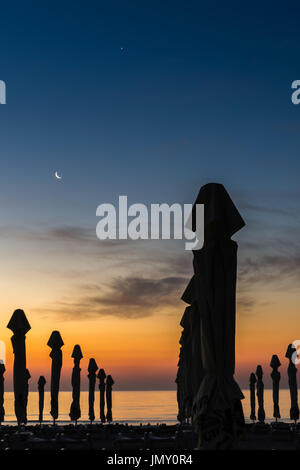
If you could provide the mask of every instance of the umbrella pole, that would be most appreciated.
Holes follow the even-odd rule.
[[[299,417],[298,396],[297,383],[297,379],[296,375],[297,373],[297,369],[294,363],[293,358],[295,353],[297,354],[296,348],[292,342],[288,347],[285,357],[289,359],[288,372],[288,376],[289,380],[288,380],[290,392],[291,405],[290,412],[290,419],[294,421],[295,426]]]
[[[104,369],[100,369],[97,375],[97,376],[99,380],[100,402],[100,419],[101,423],[105,423],[106,419],[105,418],[105,394],[106,382],[105,384],[106,375]]]
[[[98,371],[98,366],[94,358],[91,358],[89,361],[88,369],[89,391],[88,399],[89,403],[89,413],[90,425],[95,419],[94,407],[95,395],[95,391],[96,373],[97,369]]]
[[[72,401],[69,414],[71,421],[75,421],[75,426],[77,426],[77,420],[81,417],[80,402],[80,371],[81,373],[80,365],[80,361],[83,357],[81,349],[79,345],[75,345],[71,356],[74,360],[74,364],[71,381],[72,387]]]
[[[54,427],[59,415],[58,410],[59,390],[61,369],[62,367],[62,351],[61,349],[64,343],[58,330],[53,330],[47,343],[47,344],[51,349],[50,355],[51,361],[51,380],[50,389],[51,399],[50,403],[51,407],[50,413],[53,419],[53,425]]]

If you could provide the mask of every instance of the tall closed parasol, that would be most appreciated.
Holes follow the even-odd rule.
[[[14,334],[11,339],[13,348],[14,358],[13,378],[14,384],[14,392],[15,402],[14,400],[15,414],[19,425],[23,423],[26,424],[27,419],[26,416],[27,392],[27,383],[28,385],[26,367],[26,347],[25,343],[26,339],[25,335],[31,328],[29,323],[23,310],[17,308],[14,312],[7,326]]]
[[[190,418],[192,414],[192,407],[193,395],[192,382],[193,378],[192,359],[191,355],[192,353],[192,344],[191,337],[192,335],[190,318],[191,308],[187,307],[185,311],[181,320],[180,324],[183,328],[182,334],[180,339],[180,343],[182,348],[182,355],[184,371],[184,399],[183,403],[184,415],[186,419]]]
[[[257,381],[254,373],[251,373],[250,376],[249,380],[250,394],[250,404],[251,410],[250,419],[253,421],[257,420],[256,419],[255,409],[256,405],[255,396],[255,385]]]
[[[100,419],[103,424],[105,421],[105,381],[106,375],[104,369],[100,369],[97,375],[97,376],[99,380],[100,400]]]
[[[45,378],[44,376],[40,376],[38,382],[39,403],[39,422],[41,423],[43,422],[43,418],[44,400],[44,389],[46,382]]]
[[[273,370],[271,374],[271,376],[273,383],[273,406],[274,404],[273,412],[273,416],[276,420],[282,416],[280,416],[279,401],[279,384],[281,376],[280,372],[278,370],[281,364],[277,355],[273,355],[271,360],[270,365]]]
[[[184,348],[185,352],[183,357],[186,364],[184,368],[184,377],[186,392],[188,395],[188,404],[190,401],[190,415],[193,415],[193,404],[204,374],[202,361],[201,342],[201,327],[197,287],[196,276],[194,274],[182,296],[183,301],[189,304],[185,311],[180,324],[184,327],[183,336],[183,340],[188,332],[188,336],[187,347]],[[182,344],[182,338],[179,343]]]
[[[290,415],[290,419],[296,422],[299,418],[298,396],[297,381],[297,369],[292,359],[297,357],[297,352],[295,346],[292,344],[290,344],[287,349],[286,356],[289,360],[288,373],[288,381],[289,385],[291,402]]]
[[[237,253],[237,243],[230,238],[245,225],[243,220],[222,184],[211,183],[202,187],[194,204],[204,204],[204,244],[202,248],[193,252],[194,278],[191,288],[192,300],[196,301],[200,325],[199,341],[201,346],[201,357],[193,357],[201,369],[201,382],[193,403],[193,418],[198,434],[198,447],[204,449],[229,448],[235,446],[235,441],[244,423],[244,418],[241,403],[243,395],[238,385],[234,380],[235,362],[236,285]],[[196,205],[194,205],[192,215],[192,229],[196,232]]]
[[[257,389],[258,409],[258,421],[262,423],[264,423],[265,419],[264,400],[264,384],[262,379],[263,377],[263,371],[261,365],[258,365],[256,370],[257,384]]]
[[[71,406],[69,416],[76,424],[81,415],[80,400],[80,371],[81,373],[80,365],[80,361],[83,357],[81,349],[79,345],[75,345],[73,350],[72,357],[74,360],[74,367],[72,373],[72,377],[71,381],[72,387],[72,396],[73,400]]]
[[[51,383],[50,387],[51,395],[51,409],[50,413],[53,418],[53,425],[58,417],[58,397],[59,393],[60,377],[62,365],[62,353],[61,348],[64,344],[60,334],[58,331],[53,331],[49,339],[47,344],[52,350],[50,356],[52,360],[51,371]]]
[[[95,420],[94,408],[95,394],[96,373],[98,369],[98,367],[94,358],[91,358],[89,362],[88,368],[89,390],[89,418],[91,422]]]
[[[107,376],[106,385],[106,396],[107,410],[106,419],[108,422],[112,422],[112,386],[115,384],[111,375],[109,375]]]

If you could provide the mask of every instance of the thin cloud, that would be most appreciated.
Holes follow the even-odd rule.
[[[266,255],[257,259],[247,258],[242,262],[239,274],[240,284],[246,283],[252,286],[262,282],[267,283],[274,283],[274,285],[284,285],[287,289],[289,282],[292,289],[295,285],[291,281],[299,282],[300,278],[300,255],[295,256],[276,256]]]
[[[79,320],[104,316],[112,316],[124,318],[144,318],[152,315],[157,312],[163,312],[181,303],[180,298],[181,293],[187,282],[187,278],[174,276],[156,279],[129,276],[125,277],[114,278],[108,285],[99,287],[94,285],[84,286],[80,295],[77,300],[71,299],[66,299],[60,302],[56,303],[54,310],[50,308],[42,309],[44,313],[57,313],[61,319],[66,320],[71,318],[74,320]]]
[[[243,210],[243,209],[250,210],[256,212],[268,214],[275,214],[279,215],[288,216],[294,215],[294,213],[290,211],[281,209],[280,208],[268,207],[252,204],[247,203],[243,202],[245,203],[241,203],[239,207]]]
[[[253,311],[257,303],[253,296],[246,295],[242,294],[238,294],[237,297],[237,312],[243,314],[243,315]]]
[[[45,233],[45,237],[48,238],[63,241],[72,241],[81,242],[90,241],[95,239],[95,231],[92,236],[91,230],[77,226],[70,227],[72,226],[61,226],[59,227],[51,228]]]

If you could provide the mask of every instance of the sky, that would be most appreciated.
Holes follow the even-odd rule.
[[[202,185],[212,181],[224,184],[247,224],[235,237],[239,244],[237,318],[237,354],[236,377],[242,386],[247,386],[249,375],[259,363],[263,365],[268,387],[271,355],[278,354],[285,385],[287,361],[284,357],[288,343],[300,338],[299,315],[300,245],[299,190],[300,163],[299,154],[300,106],[291,103],[291,83],[300,78],[300,64],[298,58],[300,7],[297,1],[208,2],[192,1],[35,1],[20,2],[12,0],[1,5],[0,24],[0,80],[6,81],[7,103],[0,106],[0,147],[1,169],[0,200],[0,307],[1,311],[0,336],[7,348],[6,386],[11,388],[12,356],[9,331],[6,326],[15,308],[23,308],[32,327],[26,339],[32,391],[42,373],[50,381],[50,350],[46,345],[52,330],[59,329],[65,343],[62,388],[70,389],[73,345],[80,344],[83,352],[82,369],[83,389],[86,385],[87,366],[90,357],[114,377],[117,389],[174,389],[181,330],[179,323],[185,307],[180,298],[192,273],[192,256],[178,240],[150,241],[101,241],[96,238],[96,207],[102,203],[117,203],[119,195],[128,195],[128,203],[192,203]],[[53,176],[56,170],[63,176],[59,181]]]

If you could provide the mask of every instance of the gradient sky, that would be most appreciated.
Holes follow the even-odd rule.
[[[6,326],[14,308],[23,307],[32,326],[27,336],[28,358],[32,391],[41,373],[49,380],[50,362],[47,341],[53,329],[59,329],[65,342],[64,351],[63,388],[70,388],[73,344],[80,343],[83,353],[82,368],[85,386],[87,364],[91,356],[112,375],[119,389],[174,388],[180,332],[179,322],[185,307],[180,297],[192,273],[191,256],[178,241],[102,242],[96,239],[96,207],[103,202],[116,203],[120,194],[128,195],[129,203],[192,203],[201,185],[211,181],[220,182],[226,186],[248,225],[235,237],[239,243],[239,272],[237,328],[237,378],[245,387],[250,372],[260,363],[270,372],[268,365],[273,353],[277,353],[286,369],[285,350],[290,341],[300,338],[299,311],[300,250],[299,234],[300,162],[299,154],[300,107],[291,103],[291,82],[300,78],[300,64],[298,58],[300,7],[298,1],[207,2],[193,1],[52,1],[2,2],[0,18],[0,78],[7,84],[7,105],[0,105],[0,152],[1,158],[0,217],[0,301],[1,313],[0,336],[8,344],[6,386],[11,387],[12,356],[9,331]],[[58,182],[54,177],[56,169],[64,178]]]

